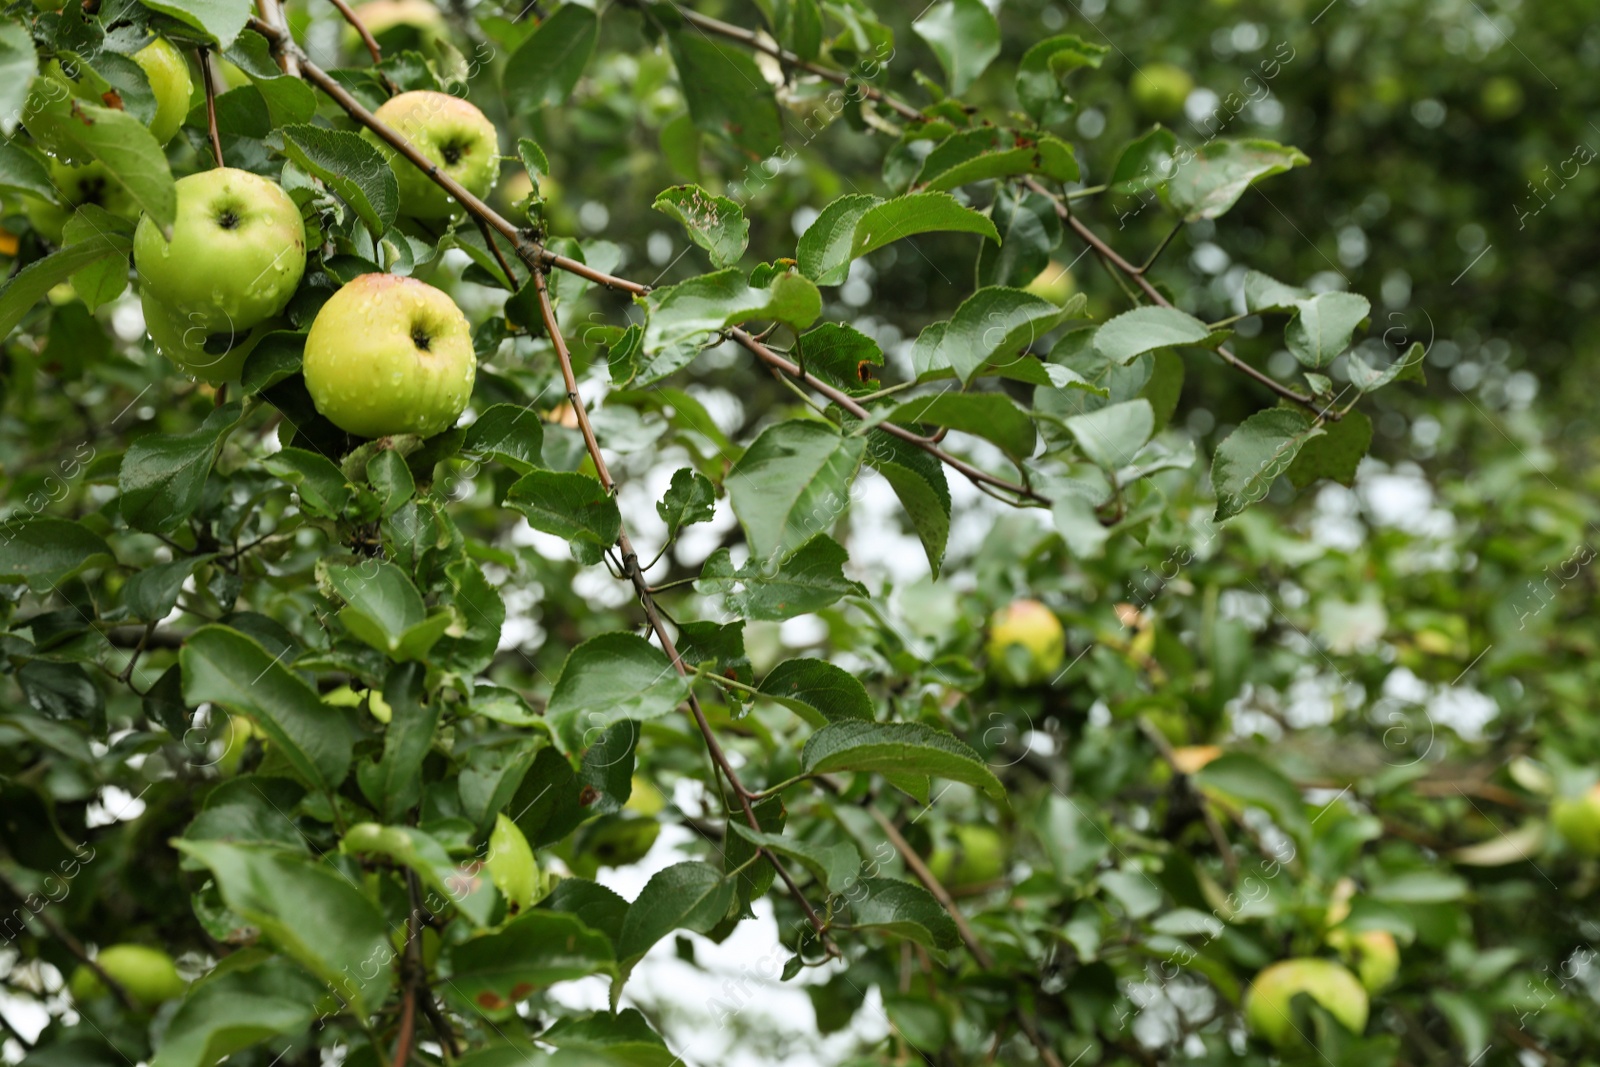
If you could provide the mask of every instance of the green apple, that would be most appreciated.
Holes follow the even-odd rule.
[[[941,847],[935,850],[928,862],[929,869],[939,881],[947,886],[960,887],[979,885],[997,880],[1004,874],[1006,853],[1004,839],[993,829],[986,826],[959,825],[954,828],[955,847]]]
[[[1340,928],[1329,932],[1327,939],[1328,944],[1337,950],[1345,961],[1353,965],[1363,987],[1370,993],[1376,993],[1390,985],[1399,973],[1400,955],[1396,940],[1392,933],[1384,930],[1368,930],[1356,931]]]
[[[354,8],[356,15],[383,47],[389,51],[412,49],[428,52],[434,44],[447,36],[447,27],[440,9],[430,0],[371,0]],[[345,50],[351,54],[366,55],[364,46],[358,32],[351,26],[344,31],[343,42]]]
[[[1575,852],[1587,856],[1600,856],[1600,784],[1596,784],[1579,796],[1558,798],[1551,804],[1550,815],[1552,824]]]
[[[418,280],[389,274],[368,274],[357,277],[334,294],[319,311],[306,339],[302,369],[308,390],[319,413],[350,434],[372,438],[401,434],[434,435],[451,427],[467,405],[475,378],[476,364],[470,329],[465,316],[447,294]]]
[[[1052,259],[1045,268],[1025,287],[1025,291],[1048,300],[1058,305],[1063,305],[1076,291],[1076,281],[1068,267]]]
[[[139,221],[134,240],[134,259],[142,293],[168,308],[176,319],[208,333],[238,335],[283,311],[300,283],[306,263],[305,231],[299,208],[275,182],[234,168],[219,168],[183,177],[176,182],[177,210],[170,243],[147,215]]]
[[[204,324],[203,318],[192,312],[187,319],[152,295],[148,289],[141,289],[140,300],[147,332],[159,353],[192,377],[213,384],[238,381],[245,359],[262,337],[283,325],[282,320],[269,320],[251,329],[240,331],[227,330],[211,331]]]
[[[1245,997],[1244,1007],[1247,1024],[1251,1031],[1282,1050],[1306,1044],[1306,1036],[1295,1027],[1291,1010],[1292,1000],[1299,994],[1307,995],[1352,1033],[1361,1034],[1365,1029],[1369,1011],[1368,994],[1356,977],[1340,964],[1320,958],[1296,958],[1272,964],[1257,975]]]
[[[1060,622],[1048,607],[1036,600],[1020,599],[993,615],[990,621],[990,635],[986,648],[991,666],[1001,677],[1018,685],[1030,685],[1050,680],[1061,667],[1065,651],[1065,634]]]
[[[179,50],[164,38],[158,37],[132,56],[145,73],[155,97],[158,109],[148,128],[160,144],[166,144],[178,130],[189,112],[193,86],[188,65]]]
[[[503,813],[498,815],[489,839],[485,867],[492,883],[507,902],[508,913],[514,914],[530,906],[540,898],[540,872],[531,847],[517,825]]]
[[[132,221],[139,217],[139,208],[124,186],[103,164],[97,161],[77,167],[52,158],[48,167],[50,181],[57,191],[60,203],[53,204],[32,195],[23,197],[23,212],[39,235],[57,245],[62,241],[64,225],[78,207],[91,204],[101,207],[112,214]]]
[[[1184,103],[1194,87],[1194,80],[1187,71],[1170,63],[1154,63],[1142,67],[1135,75],[1130,84],[1130,91],[1136,105],[1147,115],[1158,118],[1170,118],[1181,112]]]
[[[143,1008],[152,1009],[163,1002],[183,995],[186,985],[168,954],[158,949],[134,944],[119,944],[100,950],[95,962]],[[69,989],[75,1000],[83,1002],[105,995],[109,992],[97,974],[86,966],[79,965],[69,981]]]
[[[498,173],[498,137],[494,126],[475,105],[452,95],[430,91],[412,91],[399,94],[383,104],[374,115],[392,127],[441,170],[476,196],[486,196],[493,186]],[[369,130],[363,134],[382,151],[389,160],[399,187],[402,213],[417,218],[445,218],[452,214],[459,205],[428,176]]]

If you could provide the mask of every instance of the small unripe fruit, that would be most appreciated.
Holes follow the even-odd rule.
[[[1060,622],[1048,608],[1037,600],[1021,599],[999,611],[991,618],[989,639],[986,649],[992,670],[1016,685],[1029,685],[1050,680],[1061,667],[1065,652],[1065,634]]]
[[[532,850],[523,834],[513,821],[503,814],[499,814],[488,842],[488,853],[485,863],[491,882],[506,900],[509,913],[514,914],[530,906],[540,898],[540,873]]]
[[[1069,268],[1065,265],[1052,260],[1041,272],[1024,287],[1026,292],[1063,306],[1076,291],[1076,281]]]
[[[1347,962],[1353,964],[1364,988],[1370,993],[1376,993],[1392,984],[1398,974],[1400,963],[1400,955],[1397,943],[1392,933],[1384,930],[1364,930],[1359,932],[1336,928],[1328,934],[1327,941]]]
[[[219,167],[177,180],[177,211],[170,243],[147,215],[141,219],[134,237],[134,257],[142,292],[169,309],[175,319],[208,334],[240,334],[283,311],[301,280],[306,262],[305,232],[299,208],[277,184],[250,172]]]
[[[928,862],[929,870],[945,886],[960,887],[979,885],[997,880],[1004,874],[1006,853],[1004,839],[991,827],[962,825],[954,828],[955,847],[941,847],[934,852]]]
[[[80,166],[73,166],[52,158],[48,168],[51,183],[55,188],[62,203],[54,204],[31,195],[21,198],[24,214],[37,232],[53,244],[61,244],[65,224],[77,208],[86,205],[96,205],[113,215],[133,221],[139,217],[140,209],[126,189],[103,164],[97,161]]]
[[[1580,796],[1559,798],[1552,803],[1550,809],[1551,823],[1575,852],[1587,856],[1600,856],[1600,784],[1596,784]]]
[[[179,50],[164,38],[159,37],[131,57],[144,71],[156,100],[156,113],[148,127],[159,143],[164,145],[174,136],[188,114],[193,85],[188,66]]]
[[[1169,63],[1147,64],[1136,73],[1130,84],[1130,91],[1134,101],[1145,114],[1157,118],[1171,118],[1179,113],[1194,87],[1194,80],[1186,70]]]
[[[161,950],[141,945],[121,944],[102,949],[95,962],[143,1008],[152,1009],[167,1000],[182,996],[186,986],[171,957]],[[68,988],[76,1001],[84,1002],[110,993],[97,974],[86,966],[80,966],[73,972]]]
[[[306,339],[302,368],[307,388],[319,413],[353,436],[374,438],[399,434],[434,435],[451,427],[467,405],[475,378],[476,364],[470,328],[464,315],[447,294],[418,280],[387,274],[368,274],[357,277],[334,294],[319,311]]]
[[[1251,1031],[1281,1049],[1304,1046],[1307,1037],[1294,1026],[1291,1001],[1299,994],[1307,995],[1352,1033],[1361,1034],[1365,1029],[1369,1011],[1368,994],[1356,977],[1343,966],[1325,959],[1298,958],[1272,964],[1257,975],[1245,997],[1244,1007],[1247,1024]]]
[[[452,95],[430,91],[412,91],[399,94],[383,104],[374,115],[394,129],[441,170],[475,196],[484,197],[493,186],[498,173],[498,137],[496,129],[475,105]],[[402,213],[417,218],[448,218],[460,206],[429,176],[369,130],[362,134],[379,148],[390,161],[399,188]]]

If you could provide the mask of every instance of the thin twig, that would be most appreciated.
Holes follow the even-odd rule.
[[[345,0],[329,0],[343,17],[357,32],[372,58],[374,65],[380,64],[383,59],[381,47],[363,21]]]
[[[1222,859],[1231,884],[1237,884],[1239,872],[1238,860],[1226,835],[1205,797],[1195,793],[1205,824]],[[1187,780],[1187,774],[1180,766],[1174,749],[1168,740],[1147,716],[1139,715],[1137,721],[1140,730],[1156,749],[1173,773]]]
[[[1062,199],[1033,178],[1023,180],[1028,188],[1052,199],[1060,219],[1103,260],[1136,283],[1152,302],[1161,307],[1172,308],[1172,304],[1145,276],[1142,271],[1119,254],[1072,213]],[[1279,396],[1301,405],[1333,421],[1338,421],[1342,413],[1323,410],[1315,399],[1279,382],[1242,360],[1225,347],[1219,346],[1214,350],[1225,363],[1266,387]]]
[[[533,281],[544,325],[555,349],[566,390],[597,477],[608,494],[614,493],[615,486],[578,389],[570,353],[559,327],[542,267],[534,266]],[[626,530],[620,531],[617,542],[625,574],[632,584],[650,627],[678,673],[686,677],[692,674],[682,660],[671,634],[663,622]],[[751,800],[751,793],[742,783],[711,727],[691,687],[687,699],[688,707],[716,767],[724,775],[738,802],[749,825],[759,833],[762,829]],[[780,859],[768,849],[760,848],[759,852],[769,861],[802,909],[830,955],[841,955],[827,933],[827,925],[803,894]]]
[[[947,890],[888,817],[873,805],[867,809],[913,874],[935,898],[954,921],[960,936],[980,968],[986,971],[994,971],[996,961],[979,940],[968,921]],[[1061,1062],[1029,1012],[1018,1006],[1017,1017],[1022,1029],[1048,1067],[1062,1067]]]
[[[216,92],[209,47],[200,47],[197,52],[205,94],[209,135],[216,166],[220,169],[225,167],[218,126],[216,110]]]
[[[847,72],[821,65],[780,47],[754,32],[690,10],[681,5],[674,5],[674,12],[686,22],[707,34],[720,36],[775,58],[783,65],[805,71],[840,85],[855,87],[867,98],[888,107],[905,119],[920,122],[926,118],[921,110],[853,77]],[[638,0],[620,0],[627,6],[640,7]]]
[[[257,0],[257,5],[262,21],[284,40],[290,39],[288,23],[279,0]],[[296,77],[301,76],[301,55],[297,49],[282,49],[279,53],[280,66],[286,74]]]

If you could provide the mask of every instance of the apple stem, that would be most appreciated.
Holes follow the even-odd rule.
[[[211,53],[209,47],[199,47],[197,53],[205,92],[209,137],[217,169],[225,167],[219,132],[216,109],[216,79],[211,60]]]

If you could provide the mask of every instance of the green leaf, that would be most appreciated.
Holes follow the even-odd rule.
[[[856,676],[840,667],[822,660],[801,658],[783,662],[774,667],[759,687],[762,694],[794,711],[813,726],[821,727],[831,722],[850,720],[872,721],[874,715],[873,704],[864,686]]]
[[[38,56],[31,36],[23,26],[13,22],[0,23],[0,133],[9,138],[16,129],[28,96],[30,84],[38,72]],[[8,178],[20,172],[27,175],[27,166],[17,164],[15,157],[19,156],[31,163],[31,158],[13,146],[6,145],[0,162],[0,185],[16,188]],[[55,200],[54,192],[46,191],[39,194],[50,200]],[[50,190],[47,174],[44,189]],[[23,190],[38,192],[36,188]]]
[[[575,915],[540,908],[526,911],[499,929],[452,945],[447,954],[449,977],[444,988],[468,1013],[505,1009],[554,984],[598,974],[615,975],[617,967],[612,945],[605,934],[589,927]]]
[[[512,404],[495,404],[486,408],[467,429],[463,450],[492,457],[523,474],[542,467],[543,421],[538,413],[530,408]]]
[[[580,541],[606,548],[615,543],[620,533],[621,521],[616,502],[596,479],[580,473],[533,470],[521,477],[508,490],[504,504],[522,514],[534,529],[571,541]]]
[[[1077,181],[1079,170],[1071,145],[1049,134],[1033,136],[999,128],[986,126],[953,134],[933,149],[925,159],[915,183],[920,189],[949,190],[975,182],[1026,175],[1037,175],[1059,182]]]
[[[285,154],[304,170],[325,182],[357,215],[375,239],[380,238],[396,220],[399,204],[398,184],[386,154],[356,133],[308,125],[289,125],[281,128]]]
[[[1005,800],[1005,788],[975,750],[952,735],[920,723],[902,722],[889,723],[842,721],[821,728],[808,739],[800,755],[801,768],[808,773],[825,773],[837,771],[873,772],[897,775],[914,774],[948,779],[972,785],[999,802]]]
[[[1421,343],[1414,342],[1404,355],[1380,371],[1371,367],[1360,357],[1352,353],[1347,362],[1347,372],[1352,385],[1365,394],[1397,380],[1425,383],[1422,364],[1427,352]]]
[[[301,1033],[317,1016],[316,1003],[327,992],[314,978],[282,959],[260,951],[260,959],[216,972],[195,984],[166,1026],[150,1067],[211,1067],[222,1059],[275,1036]],[[229,961],[238,960],[245,953],[236,953]]]
[[[66,246],[30,264],[0,286],[0,336],[9,335],[36,304],[52,289],[84,269],[100,261],[119,254],[125,257],[132,247],[131,239],[121,233],[109,232],[99,239],[83,241]]]
[[[856,875],[863,865],[860,856],[855,846],[842,842],[826,846],[775,833],[758,832],[739,819],[730,819],[728,825],[729,831],[752,845],[764,848],[782,857],[794,860],[806,868],[829,893],[840,894],[852,888]],[[732,851],[731,841],[728,848]]]
[[[403,456],[392,448],[381,451],[367,463],[366,478],[381,500],[380,515],[386,519],[412,498],[416,491],[415,479]]]
[[[240,32],[231,48],[226,50],[226,58],[244,72],[266,103],[272,126],[278,128],[289,124],[308,122],[316,112],[317,100],[315,92],[299,78],[285,74],[272,57],[269,44],[261,35],[249,29]]]
[[[670,47],[688,109],[697,129],[729,139],[753,160],[765,157],[777,150],[782,142],[782,121],[774,95],[759,67],[745,50],[713,40],[695,28],[669,34]]]
[[[530,176],[547,175],[551,173],[549,161],[544,151],[533,139],[524,137],[518,139],[518,154]]]
[[[1109,320],[1095,332],[1093,342],[1095,350],[1106,359],[1125,365],[1143,353],[1173,346],[1200,344],[1212,334],[1203,322],[1177,309],[1155,306],[1144,306],[1121,314]]]
[[[501,78],[505,97],[519,113],[525,114],[543,107],[563,105],[572,92],[592,56],[599,33],[599,19],[594,11],[580,4],[564,2],[520,44],[507,60]]]
[[[1070,117],[1072,109],[1064,88],[1067,75],[1083,66],[1098,68],[1109,49],[1105,46],[1089,43],[1069,34],[1050,37],[1031,46],[1024,54],[1018,66],[1015,86],[1018,99],[1026,113],[1042,126],[1053,125]]]
[[[540,1035],[540,1041],[564,1050],[592,1052],[603,1055],[620,1067],[676,1067],[682,1058],[674,1056],[638,1010],[630,1008],[615,1014],[597,1012],[586,1015],[569,1015],[559,1019]]]
[[[33,152],[11,142],[0,142],[0,191],[24,193],[37,196],[48,202],[56,202],[59,194],[50,178],[46,164]],[[0,35],[10,34],[20,29],[13,24],[5,24],[0,30]],[[20,105],[19,101],[6,107],[3,114],[12,116]],[[5,45],[0,43],[0,62],[3,62]],[[20,90],[25,93],[26,81],[22,81]],[[32,44],[29,40],[28,53],[33,54]],[[8,136],[12,131],[6,128],[5,132]]]
[[[232,44],[253,13],[253,3],[249,0],[140,0],[146,7],[174,18],[200,31],[220,47],[226,49]]]
[[[858,930],[875,930],[910,940],[936,951],[945,951],[956,947],[962,942],[956,924],[927,890],[911,883],[885,878],[862,878],[852,886],[849,895],[852,928]]]
[[[928,191],[886,200],[863,194],[843,197],[828,205],[800,238],[797,255],[800,271],[820,285],[841,285],[847,277],[851,261],[901,239],[921,233],[944,231],[977,233],[997,242],[1001,239],[990,218],[960,203],[947,192]]]
[[[754,560],[735,570],[728,549],[718,549],[706,561],[694,589],[703,595],[724,597],[725,608],[733,615],[752,620],[780,621],[822,609],[848,595],[866,595],[866,588],[844,577],[842,568],[848,557],[844,549],[825,534],[818,534],[777,564],[776,568],[759,566]]]
[[[236,400],[210,412],[198,430],[182,435],[154,434],[139,438],[126,451],[118,475],[121,514],[131,527],[149,532],[163,533],[181,526],[199,505],[206,481],[222,440],[242,419],[242,405]]]
[[[973,434],[992,442],[1014,459],[1025,459],[1032,455],[1037,443],[1034,421],[1008,397],[1000,393],[962,393],[947,391],[907,401],[898,406],[890,417],[894,422],[904,425],[928,424]]]
[[[382,695],[390,710],[390,720],[385,730],[381,758],[376,762],[363,762],[358,768],[358,786],[386,822],[395,823],[420,799],[422,763],[432,746],[439,717],[439,701],[424,701],[422,665],[408,662],[394,668],[385,681]]]
[[[1309,298],[1312,294],[1308,290],[1284,284],[1261,272],[1247,271],[1243,285],[1246,309],[1252,313],[1267,311],[1294,311],[1299,301]]]
[[[1296,786],[1278,770],[1257,757],[1243,753],[1225,753],[1207,764],[1193,776],[1194,783],[1206,792],[1214,792],[1236,801],[1245,801],[1263,808],[1273,815],[1283,829],[1302,839],[1310,830],[1303,800]]]
[[[629,907],[618,939],[617,956],[622,965],[622,977],[662,938],[678,929],[687,929],[704,934],[725,918],[733,901],[735,884],[707,863],[689,860],[666,868],[654,875]]]
[[[0,582],[26,582],[32,589],[42,592],[90,567],[115,563],[115,558],[109,545],[100,537],[78,523],[51,517],[34,516],[8,521],[0,527]]]
[[[415,871],[441,901],[449,901],[473,926],[481,928],[488,924],[498,897],[487,875],[475,866],[457,866],[438,839],[412,826],[384,826],[366,821],[351,826],[341,838],[340,852],[356,855],[380,855]]]
[[[867,434],[866,462],[890,483],[907,514],[925,550],[933,576],[938,576],[943,559],[950,529],[951,499],[942,463],[920,448],[876,428]]]
[[[1152,406],[1146,398],[1114,404],[1066,419],[1065,424],[1076,440],[1082,453],[1095,464],[1108,472],[1115,472],[1133,462],[1135,456],[1150,438],[1156,426]]]
[[[569,654],[549,700],[546,717],[569,755],[584,751],[606,729],[620,720],[646,721],[669,714],[687,697],[689,686],[662,651],[633,633],[617,632],[600,635],[580,644]]]
[[[994,286],[977,290],[961,304],[949,322],[934,323],[920,332],[911,354],[919,380],[946,367],[952,370],[964,385],[984,370],[1000,368],[1029,359],[1028,349],[1073,312],[1042,297],[1017,289]]]
[[[1000,286],[1016,288],[1026,286],[1050,266],[1050,253],[1060,245],[1063,234],[1062,225],[1053,202],[1047,197],[1026,189],[1019,195],[1008,187],[997,189],[992,217],[1000,233],[1000,244],[984,243],[980,248],[976,274],[978,286]]]
[[[16,678],[29,705],[40,714],[55,720],[82,720],[88,722],[96,734],[104,734],[104,696],[82,667],[74,663],[58,663],[40,659],[27,661],[16,673]]]
[[[1292,484],[1299,490],[1322,478],[1330,479],[1348,487],[1353,485],[1359,464],[1370,448],[1373,430],[1370,418],[1362,411],[1347,411],[1341,420],[1325,424],[1323,433],[1306,441],[1287,471]]]
[[[1194,152],[1182,155],[1168,185],[1168,202],[1190,222],[1216,218],[1228,211],[1251,185],[1260,180],[1311,162],[1297,149],[1266,140],[1210,140]]]
[[[1295,302],[1296,314],[1285,328],[1284,337],[1287,347],[1303,366],[1316,370],[1328,366],[1349,346],[1353,332],[1369,315],[1371,306],[1368,300],[1360,295],[1342,292],[1325,292]]]
[[[1288,469],[1306,441],[1325,432],[1298,411],[1285,408],[1275,408],[1255,412],[1218,445],[1213,459],[1212,483],[1217,499],[1215,522],[1230,518],[1265,497],[1276,478]]]
[[[23,123],[39,146],[68,163],[81,164],[98,159],[126,189],[132,199],[164,231],[169,230],[175,217],[176,197],[174,182],[164,151],[146,126],[130,113],[82,101],[72,94],[72,86],[56,77],[35,77],[23,114]]]
[[[680,185],[667,189],[658,195],[652,207],[682,224],[693,242],[708,252],[714,267],[725,268],[736,264],[742,256],[748,242],[749,223],[739,205],[731,199],[709,193],[695,185]]]
[[[346,876],[323,865],[271,847],[244,846],[218,841],[191,841],[180,838],[172,841],[174,847],[210,868],[222,898],[232,912],[257,927],[269,942],[327,984],[327,988],[361,1018],[381,1005],[391,988],[396,951],[389,939],[388,925],[379,911]]]
[[[141,570],[129,578],[123,590],[124,603],[136,617],[154,622],[166,617],[175,606],[183,584],[193,573],[196,567],[213,559],[215,554],[207,553],[196,556],[184,556],[172,561],[151,566]]]
[[[803,361],[806,372],[850,393],[863,394],[876,390],[879,386],[872,376],[876,369],[883,366],[884,356],[876,341],[846,323],[825,322],[798,338],[796,354]]]
[[[952,95],[961,95],[1000,53],[1000,28],[995,17],[981,0],[943,0],[925,11],[912,25],[913,30],[930,46],[946,73]]]
[[[675,538],[684,527],[693,524],[711,521],[714,516],[715,490],[709,479],[690,468],[681,468],[675,471],[663,500],[656,504],[657,513],[668,526],[668,538]]]
[[[766,287],[752,287],[737,268],[730,268],[651,292],[647,299],[648,316],[643,341],[648,361],[633,384],[637,387],[651,385],[687,365],[706,344],[727,327],[755,319],[773,319],[799,330],[809,326],[821,314],[821,296],[812,281],[793,273],[780,274]]]
[[[213,701],[250,716],[305,781],[330,794],[344,780],[350,764],[353,738],[346,720],[326,705],[300,676],[280,662],[283,654],[272,656],[258,641],[224,625],[206,625],[190,634],[180,652],[184,700],[191,706]]]
[[[310,514],[326,518],[338,517],[350,503],[353,491],[341,470],[323,455],[302,449],[286,448],[265,458],[263,464],[269,472],[283,479],[295,488],[300,498],[302,507]]]
[[[340,611],[340,619],[355,637],[397,660],[411,660],[423,657],[453,618],[448,611],[437,613],[444,621],[429,628],[432,640],[421,640],[419,628],[428,619],[428,613],[423,598],[412,581],[398,565],[375,558],[356,563],[323,560],[318,564],[318,577],[346,605]]]
[[[860,437],[844,437],[832,425],[812,420],[791,420],[768,427],[749,447],[724,479],[734,512],[744,527],[754,561],[766,563],[785,557],[814,536],[831,530],[848,507],[850,488],[861,463],[866,444]]]
[[[1120,154],[1108,182],[1114,191],[1125,194],[1140,194],[1167,181],[1172,174],[1177,147],[1176,136],[1169,130],[1157,124],[1144,134],[1128,143]]]

